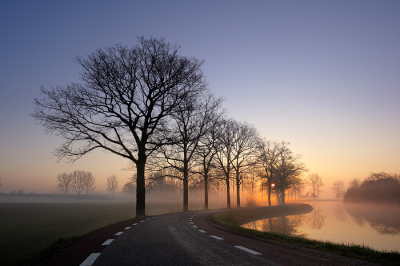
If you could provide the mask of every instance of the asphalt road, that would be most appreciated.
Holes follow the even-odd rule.
[[[160,215],[143,221],[125,231],[120,235],[106,248],[102,251],[99,257],[98,256],[93,265],[275,265],[267,260],[266,260],[259,255],[255,255],[228,244],[224,243],[224,240],[216,238],[216,235],[211,236],[207,231],[199,231],[201,226],[197,226],[204,218],[197,215],[192,218],[195,213],[191,212],[187,213],[179,213]]]
[[[112,240],[105,239],[103,243],[106,247],[99,253],[92,253],[81,265],[161,265],[308,265],[372,265],[367,262],[304,248],[297,248],[290,245],[286,246],[276,243],[269,243],[236,235],[216,228],[205,221],[205,217],[210,212],[186,212],[160,215],[145,219],[128,227],[114,235]]]

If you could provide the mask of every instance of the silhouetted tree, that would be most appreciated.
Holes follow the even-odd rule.
[[[312,196],[314,199],[318,198],[321,191],[321,187],[324,186],[322,179],[318,174],[311,174],[307,177],[306,181],[307,185],[311,186],[312,192]]]
[[[232,167],[235,172],[236,185],[237,195],[237,207],[240,207],[240,188],[243,182],[241,178],[246,171],[248,171],[251,166],[255,165],[257,158],[256,151],[260,141],[256,128],[246,123],[235,122],[231,124],[233,125],[232,153],[233,156],[232,161]]]
[[[86,194],[89,194],[89,192],[95,190],[95,178],[92,174],[91,172],[85,172],[85,178],[84,189],[86,190]]]
[[[337,180],[333,183],[332,190],[332,191],[336,198],[339,199],[343,196],[345,191],[344,188],[345,183],[341,180]]]
[[[118,188],[118,182],[119,184],[117,177],[114,175],[107,177],[107,190],[113,194]]]
[[[278,162],[279,153],[278,151],[279,143],[264,140],[260,142],[258,147],[259,151],[258,153],[259,157],[260,173],[261,178],[266,180],[268,182],[261,181],[261,185],[262,193],[265,188],[264,185],[266,184],[268,191],[268,203],[271,207],[271,196],[272,192],[273,176],[276,171],[276,166]]]
[[[172,119],[172,132],[171,136],[173,145],[169,146],[164,146],[161,150],[166,161],[165,168],[172,168],[177,171],[171,171],[168,173],[179,173],[178,175],[168,176],[182,180],[183,186],[183,210],[188,211],[189,178],[189,174],[195,170],[193,168],[196,164],[196,158],[201,139],[207,133],[213,122],[223,99],[215,99],[212,94],[205,92],[205,94],[192,97],[188,97],[177,107],[175,112],[171,115]]]
[[[25,192],[23,189],[18,189],[17,192],[18,195],[22,195],[26,193]]]
[[[135,183],[131,182],[126,182],[128,183],[125,183],[122,189],[122,192],[125,193],[133,193],[131,194],[135,193],[135,188],[136,190]]]
[[[234,157],[233,150],[233,141],[235,130],[235,125],[236,121],[232,119],[224,119],[215,127],[216,141],[214,147],[215,151],[214,162],[215,167],[221,172],[220,178],[221,176],[225,182],[226,186],[227,198],[227,208],[231,208],[230,193],[230,182],[232,171],[232,161]]]
[[[71,175],[72,179],[72,190],[79,195],[83,192],[86,188],[87,172],[79,170],[75,170]]]
[[[167,142],[164,136],[167,131],[168,118],[176,109],[186,97],[190,97],[206,86],[201,67],[204,63],[194,58],[189,58],[179,55],[180,47],[167,43],[162,39],[138,37],[138,45],[132,48],[120,45],[100,49],[84,58],[76,57],[75,61],[84,69],[81,75],[84,84],[74,83],[66,87],[58,87],[50,89],[41,88],[43,99],[35,99],[36,108],[33,117],[46,128],[48,132],[54,133],[64,138],[65,142],[55,152],[59,159],[66,158],[72,162],[90,152],[100,148],[127,159],[135,164],[137,172],[136,215],[145,216],[145,168],[148,157]]]
[[[285,204],[285,190],[292,188],[296,183],[300,177],[301,174],[306,171],[305,166],[300,160],[301,159],[301,155],[293,153],[288,147],[289,143],[283,141],[277,145],[277,151],[278,157],[276,162],[273,168],[273,173],[272,175],[275,186],[275,191],[277,192],[278,204]]]
[[[72,191],[73,183],[73,178],[71,174],[64,173],[57,175],[57,190],[61,191],[66,195],[71,189]]]

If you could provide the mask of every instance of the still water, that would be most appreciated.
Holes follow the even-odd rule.
[[[346,204],[336,201],[319,201],[315,202],[305,202],[311,205],[313,209],[310,213],[298,215],[294,215],[265,219],[246,223],[241,227],[262,231],[269,231],[292,236],[302,236],[310,239],[321,240],[325,240],[337,243],[364,245],[380,251],[400,251],[400,206]]]

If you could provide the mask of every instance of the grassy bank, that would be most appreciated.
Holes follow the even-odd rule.
[[[381,252],[362,246],[350,244],[339,244],[326,241],[318,241],[300,237],[294,237],[268,232],[264,232],[243,228],[240,225],[250,221],[255,220],[275,217],[294,214],[293,212],[301,212],[308,208],[305,204],[294,205],[266,207],[262,207],[249,209],[242,209],[216,213],[211,218],[211,222],[231,232],[260,240],[266,242],[277,241],[281,242],[332,253],[345,256],[361,259],[386,265],[399,265],[400,257],[400,253],[396,252]],[[258,218],[260,215],[256,212],[262,212],[262,218]]]

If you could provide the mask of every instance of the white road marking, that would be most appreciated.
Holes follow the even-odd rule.
[[[100,254],[101,253],[91,253],[86,260],[81,263],[80,266],[89,266],[93,265],[93,264],[97,258]]]
[[[134,226],[135,226],[139,223],[133,223],[135,224],[131,224]]]
[[[156,218],[156,216],[155,216],[151,218]]]
[[[195,225],[193,225],[193,228],[199,228]]]
[[[255,255],[262,255],[262,253],[257,252],[253,250],[240,246],[233,246],[235,247],[242,250],[252,254]]]
[[[141,223],[145,221],[146,220],[143,220],[139,222],[141,222]]]
[[[145,220],[150,220],[152,218],[149,218]]]
[[[209,235],[212,237],[218,240],[225,240],[223,238],[213,235]]]
[[[204,233],[205,233],[207,232],[203,230],[199,230],[199,232]]]
[[[189,223],[193,225],[195,223],[191,222]]]
[[[120,235],[124,232],[118,232],[114,235]]]
[[[109,239],[105,241],[102,245],[108,245],[115,239]]]
[[[123,228],[126,230],[130,229],[132,227],[125,227],[127,228]]]

